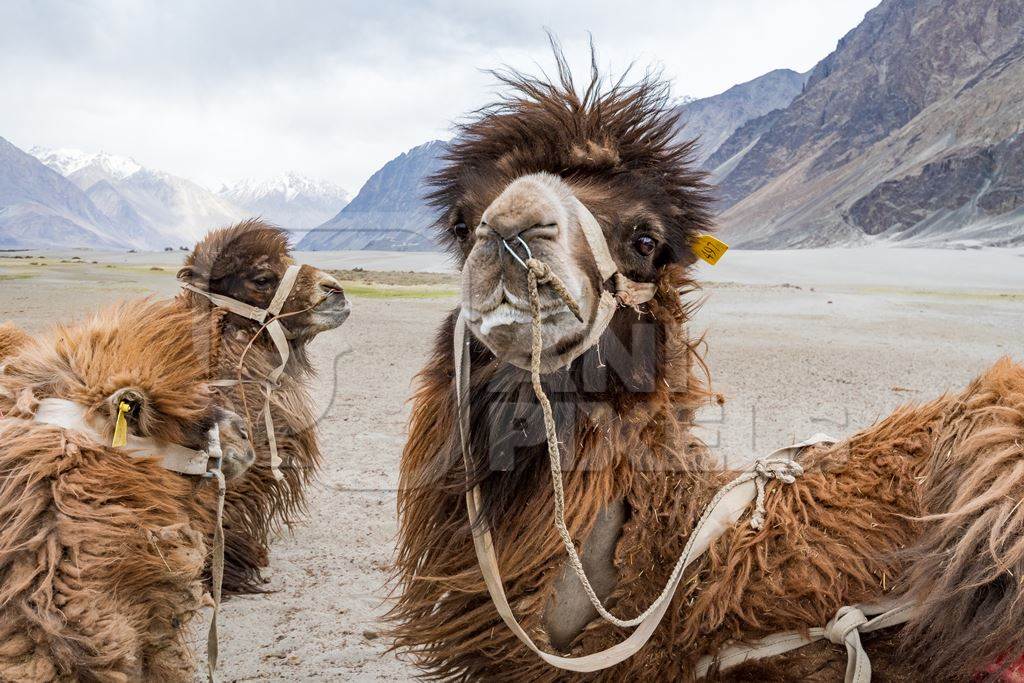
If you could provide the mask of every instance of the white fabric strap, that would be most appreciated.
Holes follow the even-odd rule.
[[[842,607],[825,628],[810,628],[806,636],[798,631],[776,633],[753,643],[729,645],[714,655],[708,655],[699,660],[695,672],[698,678],[704,677],[715,666],[720,672],[746,662],[780,655],[821,640],[826,639],[835,644],[842,644],[846,647],[848,658],[844,681],[848,683],[868,683],[871,679],[871,667],[869,658],[861,642],[860,635],[902,624],[909,620],[915,607],[914,603],[908,601],[896,603],[884,603]]]
[[[183,283],[181,287],[187,290],[203,296],[212,302],[216,307],[223,308],[244,317],[254,320],[259,323],[265,322],[267,315],[267,311],[226,296],[206,291],[188,283]]]
[[[492,538],[485,519],[481,519],[482,493],[478,485],[466,493],[466,506],[478,562],[489,594],[499,615],[510,630],[531,650],[543,660],[556,668],[578,672],[593,672],[608,668],[624,661],[641,649],[650,639],[664,616],[687,567],[704,554],[713,542],[738,521],[758,493],[757,482],[761,475],[754,468],[744,472],[720,490],[706,507],[687,543],[662,593],[643,616],[637,627],[626,639],[607,649],[579,657],[566,657],[545,652],[538,647],[517,621],[507,600]],[[466,322],[460,316],[456,321],[454,333],[454,356],[457,421],[464,465],[468,477],[471,470],[468,393],[471,368]],[[770,468],[791,455],[791,451],[829,439],[822,434],[804,442],[778,451],[764,461]]]
[[[618,267],[612,258],[602,229],[596,219],[586,206],[577,198],[573,197],[577,210],[580,226],[600,273],[602,282],[606,281],[618,271]]]
[[[206,475],[210,455],[205,451],[190,449],[180,445],[166,442],[151,438],[144,438],[129,434],[124,449],[136,457],[158,457],[163,468],[186,475]],[[49,424],[73,431],[81,432],[101,445],[106,441],[86,419],[86,408],[71,401],[54,398],[41,399],[34,415],[34,421],[38,423]]]
[[[301,266],[297,264],[292,264],[287,267],[280,281],[274,296],[271,301],[266,310],[270,315],[275,316],[279,315],[284,304],[295,285]]]

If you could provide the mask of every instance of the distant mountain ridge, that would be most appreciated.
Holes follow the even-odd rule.
[[[279,176],[265,180],[245,179],[231,186],[224,186],[217,194],[252,215],[258,215],[292,232],[296,238],[301,238],[307,231],[320,225],[335,215],[349,203],[349,197],[346,191],[333,183],[315,179],[293,172],[287,172]]]
[[[813,68],[803,92],[786,108],[741,126],[708,160],[717,181],[722,235],[740,246],[772,248],[889,242],[912,245],[1024,244],[1024,141],[1020,135],[1024,127],[1024,5],[1017,0],[885,0],[839,42],[836,50]]]
[[[745,83],[736,85],[717,95],[700,99],[691,99],[676,108],[680,115],[680,138],[697,140],[695,160],[701,164],[719,148],[738,128],[750,120],[764,115],[774,110],[785,108],[799,95],[809,74],[803,74],[787,69],[777,69]]]
[[[295,238],[334,215],[347,203],[347,193],[336,185],[290,172],[268,181],[246,180],[215,193],[190,180],[143,166],[133,159],[104,152],[90,153],[68,148],[54,149],[35,147],[28,154],[0,138],[0,245],[7,247],[83,247],[157,249],[193,244],[209,230],[258,215],[293,232]]]
[[[119,240],[113,223],[80,188],[30,155],[0,137],[0,248],[51,247],[80,247],[99,246],[111,248],[123,246],[124,242]]]
[[[372,175],[353,200],[334,217],[307,234],[296,247],[301,250],[326,250],[359,249],[410,251],[439,249],[430,231],[437,218],[436,211],[426,205],[425,196],[428,190],[424,180],[440,167],[448,144],[435,140],[414,148],[393,159]]]
[[[133,237],[148,248],[160,248],[194,243],[210,229],[230,224],[247,216],[245,211],[194,182],[166,172],[145,168],[132,159],[102,152],[93,154],[72,149],[50,150],[36,146],[31,152],[50,167],[63,174],[87,193],[116,224],[121,234]]]

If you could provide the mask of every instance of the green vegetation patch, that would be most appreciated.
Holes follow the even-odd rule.
[[[343,280],[342,283],[347,297],[352,298],[403,299],[423,299],[455,297],[458,290],[454,287],[397,286],[379,285],[368,285],[364,283],[348,281]]]
[[[457,287],[460,277],[454,273],[432,273],[409,271],[369,271],[359,268],[348,270],[333,270],[327,271],[340,280],[371,285],[428,286],[446,286]]]
[[[878,286],[857,288],[857,292],[863,294],[884,294],[905,296],[939,298],[953,300],[1006,301],[1024,301],[1024,292],[977,291],[963,290],[936,290]]]

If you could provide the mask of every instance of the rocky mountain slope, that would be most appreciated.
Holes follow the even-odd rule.
[[[426,177],[438,169],[447,146],[442,141],[432,141],[400,155],[386,164],[372,176],[360,190],[356,197],[334,217],[307,234],[299,243],[298,249],[313,250],[366,249],[408,251],[437,249],[429,230],[437,218],[435,211],[427,206],[424,200]]]
[[[0,137],[0,248],[51,247],[120,247],[126,243],[135,244],[131,239],[120,240],[114,224],[79,187],[29,154]]]
[[[721,233],[737,245],[753,247],[809,246],[887,241],[927,245],[1024,243],[1024,142],[1021,137],[1024,110],[1024,4],[1016,0],[885,0],[839,42],[836,50],[814,67],[803,91],[788,107],[742,125],[705,162],[713,168],[720,201]]]
[[[196,241],[211,228],[230,224],[246,216],[245,211],[194,182],[166,172],[146,168],[131,159],[103,153],[93,154],[70,149],[50,150],[36,147],[31,152],[53,169],[61,173],[87,193],[116,224],[122,233],[144,239],[146,248],[186,245]]]
[[[735,130],[750,120],[764,115],[774,110],[785,108],[799,95],[808,76],[788,69],[777,69],[745,83],[735,85],[724,92],[710,97],[692,100],[678,107],[681,127],[680,137],[688,139],[698,138],[696,161],[701,164],[730,137]]]
[[[267,220],[289,230],[297,241],[309,230],[320,225],[334,216],[347,205],[349,198],[347,192],[337,185],[325,181],[313,179],[294,172],[287,172],[275,178],[264,180],[245,179],[233,185],[224,187],[217,193],[220,197],[243,209],[250,215],[261,216]]]

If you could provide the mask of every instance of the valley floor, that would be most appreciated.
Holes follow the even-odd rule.
[[[886,414],[902,402],[923,400],[959,387],[1004,354],[1024,362],[1024,252],[1009,250],[959,251],[903,250],[826,250],[795,252],[729,252],[717,268],[701,267],[705,302],[691,327],[694,334],[705,332],[714,388],[725,396],[725,405],[702,414],[703,435],[729,462],[738,463],[818,431],[844,436]],[[406,402],[414,374],[422,364],[441,318],[455,305],[455,277],[423,280],[382,276],[348,284],[355,309],[349,322],[312,343],[313,360],[320,373],[314,385],[326,466],[312,494],[310,515],[276,543],[268,576],[272,594],[230,599],[223,608],[221,655],[224,680],[406,680],[416,672],[386,650],[376,620],[385,608],[387,569],[396,531],[394,490],[409,408]],[[0,254],[0,315],[36,332],[124,297],[173,294],[180,254],[103,254],[88,252],[41,254]],[[446,271],[451,269],[440,255],[402,255],[399,261],[358,253],[304,254],[299,258],[324,267]]]

